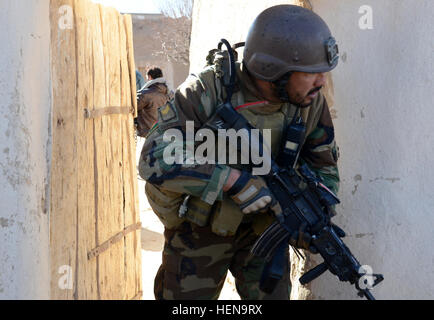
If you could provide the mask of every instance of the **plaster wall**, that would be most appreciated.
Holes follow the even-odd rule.
[[[385,279],[374,291],[376,297],[386,299],[434,299],[434,251],[432,247],[434,218],[432,211],[434,204],[434,172],[432,168],[434,137],[432,133],[434,111],[431,104],[434,99],[433,73],[434,69],[434,43],[428,39],[433,39],[434,22],[430,14],[434,11],[434,2],[428,0],[336,1],[311,0],[313,10],[322,16],[328,23],[340,45],[341,59],[340,64],[333,72],[334,91],[335,126],[340,152],[341,187],[340,196],[342,201],[335,221],[349,233],[347,241],[348,245],[361,263],[370,265],[375,273],[384,273]],[[337,283],[332,275],[328,274],[312,283],[311,291],[318,298],[346,299],[355,296],[353,288],[346,284]],[[372,29],[364,29],[366,11],[359,8],[368,4],[372,9]]]
[[[49,299],[49,231],[48,194],[50,147],[51,107],[49,49],[50,34],[49,23],[49,0],[2,0],[0,6],[0,19],[2,26],[0,30],[0,111],[0,278],[0,299]]]
[[[346,243],[361,263],[370,266],[374,273],[382,273],[386,279],[372,291],[376,297],[381,299],[434,299],[434,252],[432,248],[434,217],[431,212],[434,205],[434,172],[432,168],[434,137],[432,130],[434,114],[431,104],[434,100],[433,79],[434,64],[433,21],[430,14],[434,11],[434,2],[429,0],[412,1],[404,0],[361,1],[357,0],[305,0],[327,22],[339,44],[341,58],[338,67],[331,73],[327,95],[334,120],[337,143],[340,147],[340,162],[341,186],[339,194],[342,203],[338,207],[338,216],[333,220],[347,231]],[[204,65],[208,50],[216,47],[219,40],[225,37],[231,44],[244,41],[251,23],[260,12],[270,6],[294,1],[255,0],[249,1],[222,1],[196,0],[194,5],[190,60],[190,72],[199,72]],[[311,283],[310,292],[293,281],[293,298],[312,299],[358,299],[352,286],[347,283],[341,283],[329,272]],[[367,12],[360,8],[367,5],[372,9],[373,29],[363,29]],[[309,265],[314,265],[315,257],[309,259]]]

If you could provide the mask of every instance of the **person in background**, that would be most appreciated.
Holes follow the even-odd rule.
[[[158,116],[158,108],[166,103],[170,98],[169,91],[161,69],[157,67],[153,67],[148,70],[147,75],[148,81],[137,93],[138,116],[135,121],[137,130],[137,136],[145,137],[152,126],[157,122]]]

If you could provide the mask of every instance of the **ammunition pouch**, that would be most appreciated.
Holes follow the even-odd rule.
[[[150,205],[154,212],[162,223],[167,229],[174,229],[183,223],[185,219],[179,217],[178,212],[179,208],[183,201],[182,194],[162,189],[150,183],[146,183],[145,187],[145,191]]]
[[[230,199],[225,197],[222,201],[217,201],[215,204],[215,211],[212,217],[211,226],[213,232],[218,235],[223,236],[233,236],[236,232],[244,217],[244,215],[241,211],[236,203]]]
[[[185,215],[185,219],[201,227],[205,227],[205,226],[209,225],[210,218],[213,212],[213,208],[214,206],[207,203],[203,201],[198,197],[189,196],[188,201],[185,201],[186,208]]]
[[[183,222],[188,221],[202,227],[210,225],[213,232],[218,235],[223,236],[231,236],[235,234],[245,215],[242,214],[235,202],[225,197],[224,201],[216,201],[214,205],[210,205],[202,200],[198,197],[190,196],[185,202],[186,195],[166,190],[150,183],[146,183],[145,190],[149,203],[154,212],[162,223],[167,229],[174,229],[181,225]],[[182,216],[180,208],[185,205],[185,211]]]
[[[175,229],[185,221],[189,221],[201,227],[209,225],[210,218],[213,212],[213,206],[203,201],[198,197],[190,196],[186,202],[186,195],[166,190],[150,183],[146,183],[145,190],[150,206],[159,219],[167,229]],[[180,214],[180,209],[184,204],[184,200],[186,207],[185,215]]]
[[[212,232],[220,236],[234,236],[245,215],[241,212],[239,208],[235,203],[235,202],[225,197],[224,201],[216,201],[212,206],[198,198],[200,197],[186,196],[183,203],[180,208],[179,213],[181,211],[184,219],[201,227],[204,227],[210,225]]]

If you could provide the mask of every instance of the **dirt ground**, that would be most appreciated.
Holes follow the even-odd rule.
[[[164,239],[163,235],[164,227],[152,210],[147,200],[144,190],[145,182],[138,176],[140,215],[142,226],[141,232],[142,268],[143,300],[154,300],[153,288],[154,278],[161,263],[161,254],[164,243]],[[220,296],[219,300],[239,300],[240,298],[235,289],[233,276],[229,272],[223,289]],[[138,162],[144,139],[138,138],[136,154],[137,164]]]

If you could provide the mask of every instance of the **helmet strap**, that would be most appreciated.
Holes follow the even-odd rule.
[[[292,74],[292,72],[288,72],[285,74],[280,78],[272,82],[275,86],[276,92],[279,99],[284,102],[289,102],[290,99],[289,98],[286,88],[288,82],[290,77]]]

